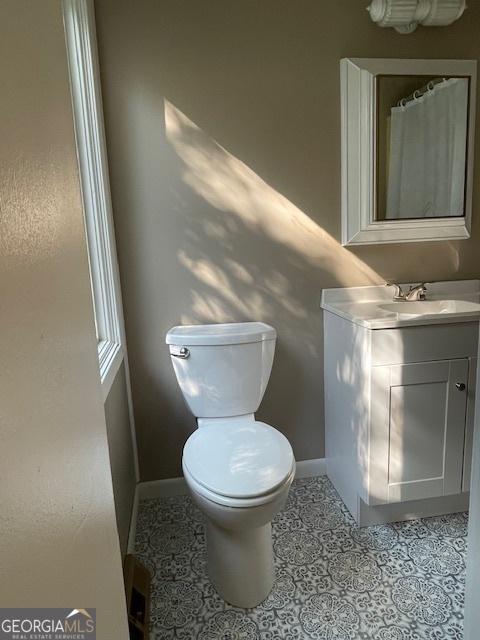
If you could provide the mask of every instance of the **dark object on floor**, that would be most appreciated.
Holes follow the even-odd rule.
[[[148,640],[149,634],[150,582],[151,578],[150,573],[146,567],[137,559],[132,555],[127,555],[124,564],[124,574],[130,635],[130,640]]]

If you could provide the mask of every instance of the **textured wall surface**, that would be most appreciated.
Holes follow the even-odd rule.
[[[98,638],[126,639],[128,635],[120,553],[115,518],[105,424],[98,373],[98,362],[81,200],[79,187],[61,7],[59,0],[3,0],[0,4],[0,73],[2,89],[0,103],[0,460],[0,601],[2,606],[97,607]]]
[[[111,467],[117,524],[122,555],[126,554],[131,515],[136,483],[129,413],[125,371],[125,364],[123,362],[116,376],[104,405]]]
[[[467,241],[375,246],[348,250],[340,247],[340,144],[339,61],[341,57],[479,58],[480,3],[471,3],[463,18],[449,28],[422,28],[408,37],[376,26],[369,20],[364,1],[353,0],[284,2],[276,0],[143,1],[96,0],[96,13],[114,210],[122,283],[142,479],[178,476],[183,442],[195,427],[176,384],[163,339],[168,328],[178,323],[261,319],[276,326],[279,338],[272,376],[259,416],[282,430],[292,442],[297,459],[315,458],[323,455],[323,339],[319,296],[323,287],[359,285],[391,279],[405,281],[479,277],[480,219],[477,201],[479,168],[477,143],[473,238]]]

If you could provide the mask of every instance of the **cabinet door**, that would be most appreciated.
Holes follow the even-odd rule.
[[[462,474],[466,416],[468,373],[468,358],[456,360],[374,367],[372,371],[369,494],[371,504],[406,501],[458,493],[462,491]]]

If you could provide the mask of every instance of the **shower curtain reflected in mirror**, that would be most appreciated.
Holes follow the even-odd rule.
[[[386,219],[447,217],[464,215],[468,103],[469,85],[467,78],[449,78],[437,83],[431,83],[423,95],[400,101],[399,106],[391,107],[390,122],[390,142],[388,170],[388,186],[386,208]]]

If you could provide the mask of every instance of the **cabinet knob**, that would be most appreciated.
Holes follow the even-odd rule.
[[[466,389],[466,385],[465,384],[461,382],[457,382],[455,385],[458,390],[460,391],[464,391]]]

